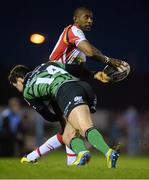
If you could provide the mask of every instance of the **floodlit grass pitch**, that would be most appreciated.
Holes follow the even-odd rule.
[[[139,178],[141,179],[145,178],[149,178],[149,157],[145,156],[134,157],[130,157],[121,155],[118,162],[118,168],[116,169],[108,169],[106,166],[106,159],[101,155],[96,153],[92,153],[92,158],[89,164],[81,167],[67,167],[66,164],[66,157],[65,157],[63,152],[61,151],[56,151],[58,152],[53,152],[39,160],[37,165],[29,164],[25,164],[25,165],[20,163],[20,159],[10,158],[0,158],[0,178],[7,179],[16,179],[14,178],[21,179],[26,179],[24,178],[33,179],[45,179],[43,178],[52,179],[101,179],[99,178],[116,179],[135,178],[135,179]]]

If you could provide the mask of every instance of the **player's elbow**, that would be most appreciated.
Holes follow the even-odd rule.
[[[87,41],[81,41],[78,45],[78,49],[83,52],[86,56],[91,57],[93,57],[95,52],[94,53],[94,49],[92,45]]]
[[[85,56],[92,57],[94,56],[94,51],[92,49],[88,49],[90,50],[87,50],[85,54],[87,55]]]

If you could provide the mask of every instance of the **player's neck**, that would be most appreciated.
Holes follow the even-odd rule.
[[[79,25],[75,23],[72,25],[75,26],[80,29],[81,29]]]

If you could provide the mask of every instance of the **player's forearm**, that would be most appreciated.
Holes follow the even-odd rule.
[[[78,44],[78,49],[80,49],[80,51],[81,51],[87,56],[92,58],[96,60],[104,63],[107,64],[111,65],[115,67],[119,67],[122,63],[122,61],[118,59],[112,58],[110,58],[102,54],[102,52],[95,47],[86,40],[82,41]]]
[[[65,64],[65,67],[68,72],[74,76],[80,78],[85,78],[83,77],[92,78],[94,77],[94,74],[85,67],[84,64],[79,64],[81,65],[75,64]]]
[[[56,115],[57,114],[55,114],[49,110],[49,108],[42,102],[38,100],[38,101],[34,99],[33,100],[27,99],[24,100],[28,103],[28,105],[37,111],[46,121],[53,122],[59,121]]]
[[[111,58],[108,57],[102,54],[100,50],[99,50],[95,47],[92,45],[91,44],[93,51],[93,55],[91,57],[96,60],[104,63],[115,67],[116,68],[121,66],[121,65],[125,66],[125,62],[124,64],[123,61],[119,59]]]
[[[90,46],[92,46],[92,50],[93,52],[91,56],[90,57],[94,59],[103,63],[108,64],[110,60],[110,58],[102,54],[102,52],[98,49],[92,45]]]
[[[55,122],[59,121],[56,115],[49,111],[44,109],[36,111],[47,121],[51,122]]]
[[[106,64],[108,64],[108,63],[110,60],[111,59],[101,53],[102,52],[95,47],[89,42],[86,40],[83,41],[81,41],[78,45],[78,47],[80,50],[81,51],[87,56],[92,58],[98,61],[102,62]]]

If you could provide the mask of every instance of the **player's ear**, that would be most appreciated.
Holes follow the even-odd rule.
[[[19,77],[15,79],[17,80],[16,81],[23,84],[24,83],[24,79],[20,77]]]
[[[74,15],[73,20],[75,23],[76,21],[76,17]]]

